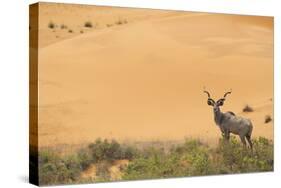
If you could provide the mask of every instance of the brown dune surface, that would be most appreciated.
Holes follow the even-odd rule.
[[[39,52],[39,146],[50,146],[58,144],[76,144],[90,142],[98,138],[114,138],[120,140],[181,140],[186,137],[197,138],[209,143],[216,143],[221,135],[219,129],[214,122],[212,108],[207,105],[207,97],[203,92],[203,85],[207,88],[215,99],[221,98],[226,90],[232,89],[232,94],[228,96],[221,111],[232,111],[241,116],[250,118],[254,124],[253,137],[263,136],[273,140],[273,122],[265,124],[264,120],[266,115],[273,117],[273,19],[269,17],[246,16],[139,9],[40,3]],[[47,25],[51,21],[59,25],[64,24],[73,29],[73,34],[59,28],[51,29]],[[247,103],[255,110],[250,113],[241,112],[243,108]],[[84,28],[85,21],[90,21],[98,26],[95,28]],[[126,20],[126,23],[116,24],[119,19]],[[86,32],[80,34],[81,29]],[[106,24],[112,24],[109,28]]]

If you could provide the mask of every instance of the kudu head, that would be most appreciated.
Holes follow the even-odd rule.
[[[214,112],[215,112],[219,111],[219,107],[224,105],[224,101],[225,101],[227,95],[230,94],[231,94],[232,90],[229,91],[224,94],[223,98],[221,98],[215,102],[216,101],[212,99],[209,92],[205,90],[205,87],[204,89],[204,94],[205,92],[208,96],[207,104],[211,106],[213,106]]]

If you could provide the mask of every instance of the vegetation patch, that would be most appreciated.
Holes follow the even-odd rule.
[[[167,150],[153,146],[147,146],[140,149],[134,146],[129,146],[121,144],[114,140],[107,140],[97,139],[94,143],[90,144],[86,147],[82,148],[73,154],[64,156],[58,155],[53,150],[45,149],[39,152],[39,179],[40,185],[68,184],[79,183],[86,183],[117,180],[111,177],[110,169],[116,161],[125,159],[129,160],[129,164],[121,167],[120,169],[122,172],[119,180],[130,180],[174,177],[193,176],[221,174],[243,173],[250,172],[273,171],[273,145],[272,141],[262,137],[253,140],[253,149],[245,148],[235,137],[231,137],[229,143],[221,139],[216,148],[211,148],[197,140],[186,140],[184,143],[175,145]],[[85,178],[81,177],[81,173],[88,169],[93,163],[96,167],[95,178]]]

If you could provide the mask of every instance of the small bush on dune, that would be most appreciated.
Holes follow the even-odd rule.
[[[53,184],[57,183],[58,169],[60,163],[60,159],[58,156],[51,152],[47,150],[46,151],[40,152],[39,155],[39,183],[40,185]]]
[[[132,159],[137,153],[138,152],[136,148],[130,147],[121,146],[116,140],[109,141],[106,139],[102,141],[101,139],[97,139],[94,143],[90,144],[88,147],[91,153],[93,161],[96,162],[98,162],[104,160],[111,161],[121,159]]]
[[[50,29],[54,29],[55,27],[55,23],[51,21],[52,22],[49,22],[48,26]]]
[[[265,121],[263,122],[268,123],[272,121],[272,119],[270,115],[266,115],[265,117]]]
[[[254,111],[252,107],[248,105],[247,105],[243,108],[243,112],[253,112]]]
[[[84,27],[92,28],[93,27],[92,22],[88,21],[84,23]]]
[[[126,159],[131,160],[139,156],[140,155],[140,151],[136,148],[132,146],[125,146],[127,147],[123,147],[122,151],[123,159]]]
[[[88,168],[93,161],[90,151],[86,148],[83,148],[79,150],[78,153],[78,157],[80,161],[80,163],[82,170],[84,170]]]
[[[269,171],[273,170],[273,147],[272,143],[270,143],[268,139],[260,137],[259,139],[253,139],[253,149],[252,151],[248,148],[243,147],[239,141],[233,136],[228,143],[221,141],[217,150],[221,155],[221,161],[217,163],[222,163],[221,167],[227,167],[229,173],[250,172]]]
[[[63,161],[64,165],[65,163],[66,170],[65,172],[66,178],[72,182],[76,181],[78,178],[80,174],[82,168],[81,167],[81,162],[80,158],[76,155],[72,155],[65,157],[65,159]]]
[[[68,30],[69,33],[73,33],[73,30],[71,29]]]
[[[120,18],[114,23],[117,25],[127,24],[129,22],[125,19],[120,19]]]
[[[79,176],[81,170],[80,161],[78,157],[74,155],[63,158],[60,157],[53,152],[51,151],[41,151],[39,155],[39,184],[42,185],[49,185],[65,183],[72,183],[78,180]]]
[[[103,140],[98,139],[95,143],[90,144],[88,147],[91,152],[93,161],[96,162],[98,162],[102,160],[113,160],[121,158],[120,148],[120,144],[115,141],[114,140],[110,142],[107,140],[101,141]]]
[[[204,145],[199,142],[189,141],[184,144],[184,146],[186,149],[186,153],[185,153],[183,158],[182,159],[186,160],[190,165],[188,169],[188,175],[192,176],[197,175],[204,175],[211,174],[212,172],[212,167],[210,161],[210,157],[209,155],[210,151],[208,147]]]
[[[218,149],[217,147],[217,152],[222,156],[220,156],[221,161],[218,161],[216,162],[222,164],[221,167],[224,169],[227,169],[225,173],[230,173],[234,171],[238,171],[239,169],[239,164],[241,164],[243,159],[243,156],[247,155],[248,150],[244,148],[243,147],[240,143],[235,137],[231,137],[228,143],[224,139],[220,139]],[[216,166],[219,168],[220,166]]]
[[[65,24],[61,24],[60,28],[63,29],[67,29],[67,26]]]

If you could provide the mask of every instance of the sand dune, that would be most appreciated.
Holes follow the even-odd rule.
[[[264,136],[273,140],[273,121],[265,125],[264,120],[266,115],[273,115],[273,19],[266,17],[251,17],[217,14],[177,12],[154,10],[114,8],[107,7],[60,5],[43,3],[41,7],[40,45],[39,56],[39,93],[40,97],[39,112],[39,146],[47,146],[57,144],[77,144],[92,141],[99,137],[106,138],[115,138],[121,140],[178,140],[186,137],[199,138],[205,142],[215,143],[221,135],[213,120],[212,108],[207,105],[207,98],[202,91],[205,85],[215,99],[222,97],[224,92],[231,88],[233,92],[227,99],[222,111],[233,111],[238,115],[249,117],[253,122],[254,126],[253,137]],[[58,28],[54,31],[46,26],[50,20],[59,24],[64,23],[76,31],[72,34]],[[90,29],[83,26],[84,21],[95,17],[99,27]],[[247,103],[255,109],[253,113],[242,113],[242,109]],[[107,26],[120,18],[128,20],[126,24]],[[86,30],[83,34],[79,33],[80,30]]]

